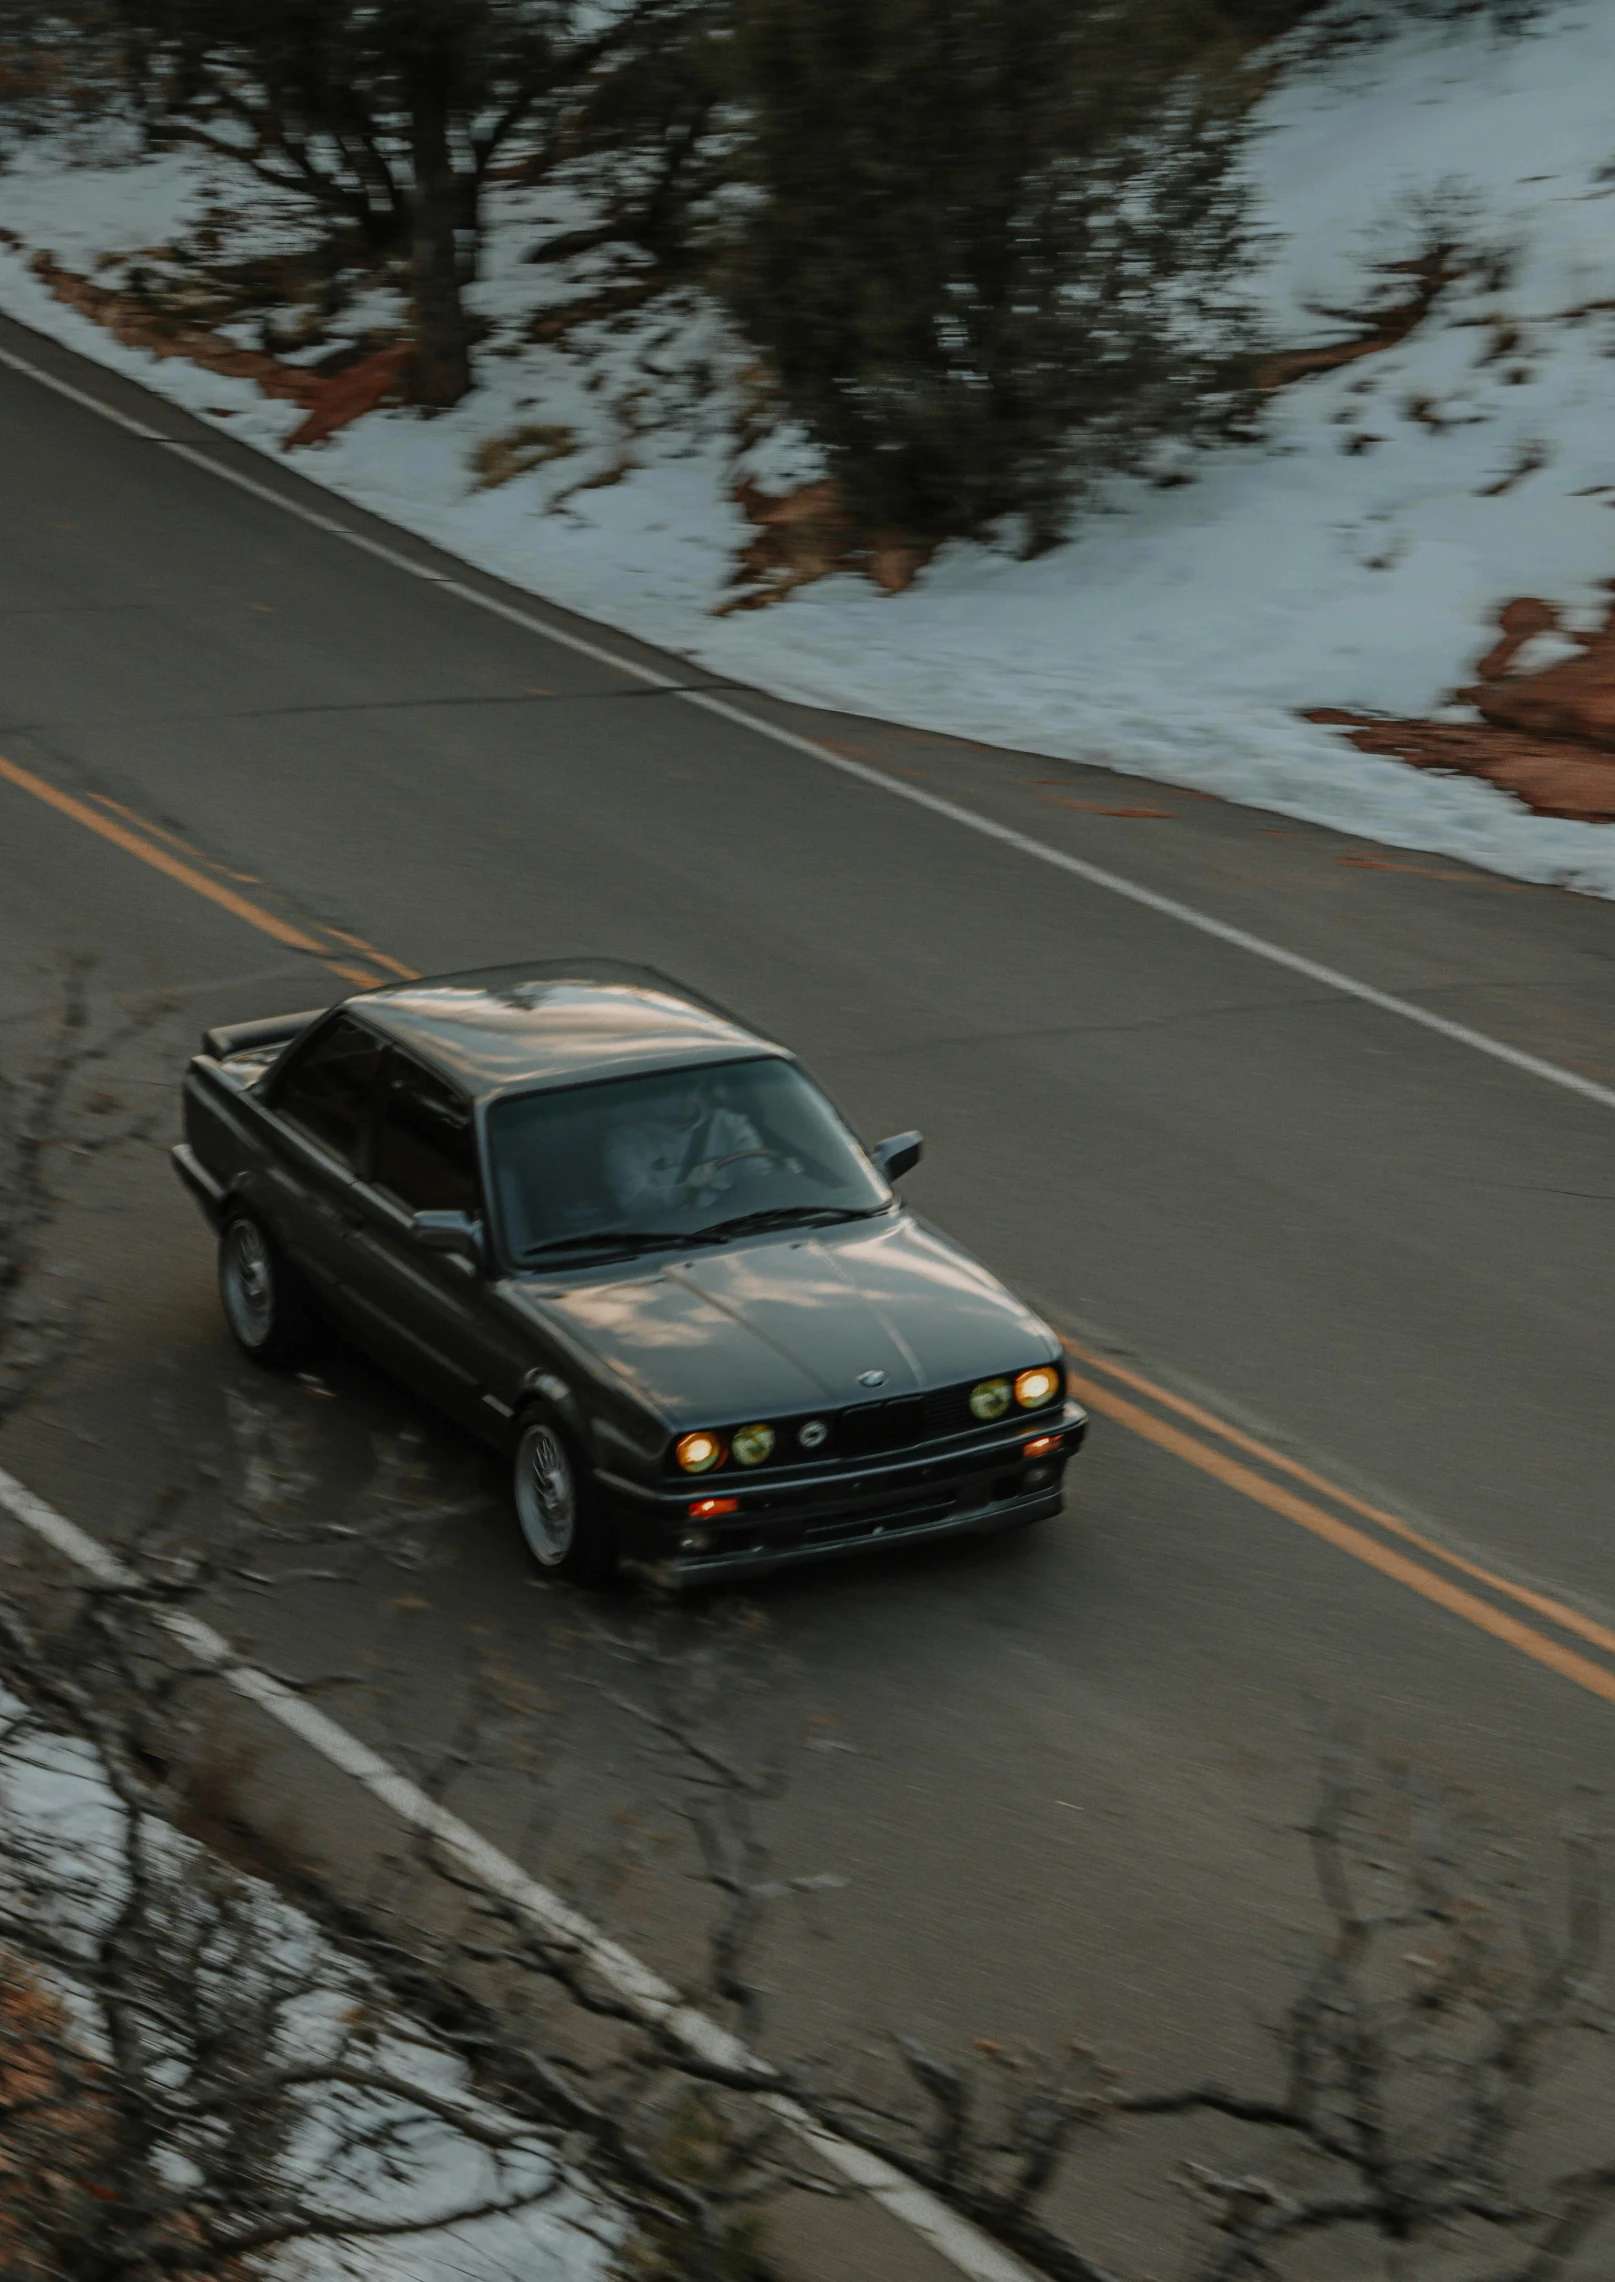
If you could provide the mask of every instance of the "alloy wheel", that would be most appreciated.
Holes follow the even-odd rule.
[[[515,1473],[515,1502],[524,1538],[535,1559],[546,1568],[558,1568],[572,1549],[577,1525],[578,1497],[572,1464],[559,1434],[547,1423],[535,1423],[524,1432],[517,1454]]]
[[[256,1350],[266,1344],[273,1330],[276,1300],[273,1263],[265,1236],[252,1220],[243,1217],[234,1219],[226,1233],[223,1250],[223,1298],[232,1328],[243,1346]]]

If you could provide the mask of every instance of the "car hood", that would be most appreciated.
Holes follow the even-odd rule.
[[[904,1211],[888,1219],[680,1255],[662,1255],[609,1282],[522,1290],[516,1303],[548,1317],[570,1342],[587,1348],[671,1425],[774,1415],[881,1399],[1050,1359],[1057,1349],[1046,1326],[961,1247]]]

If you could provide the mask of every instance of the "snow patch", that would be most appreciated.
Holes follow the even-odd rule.
[[[1521,40],[1420,30],[1355,60],[1283,82],[1263,103],[1253,165],[1274,242],[1262,286],[1275,342],[1328,337],[1310,304],[1361,305],[1371,263],[1410,254],[1408,215],[1452,212],[1491,257],[1396,348],[1290,387],[1274,401],[1271,446],[1199,460],[1189,486],[1116,485],[1066,544],[1030,564],[956,544],[898,598],[847,575],[827,579],[774,608],[715,618],[748,530],[731,497],[742,353],[713,308],[693,298],[621,335],[591,334],[588,354],[524,337],[536,305],[577,285],[524,259],[538,237],[568,222],[527,192],[496,200],[478,309],[491,323],[474,394],[447,416],[384,409],[296,462],[315,481],[539,595],[782,696],[1171,782],[1407,848],[1438,852],[1517,877],[1615,897],[1615,837],[1607,827],[1535,817],[1497,787],[1355,752],[1336,731],[1297,718],[1303,706],[1442,716],[1494,638],[1497,606],[1518,593],[1549,596],[1570,628],[1601,624],[1615,567],[1615,342],[1608,88],[1615,83],[1615,10],[1559,0]],[[3,178],[6,221],[23,246],[0,252],[0,308],[270,452],[300,416],[239,383],[129,350],[51,297],[27,269],[26,247],[91,272],[100,256],[173,241],[227,182],[193,154],[75,170],[35,143]],[[490,487],[477,484],[478,451],[526,423],[572,430],[576,446]],[[815,472],[800,438],[780,437],[748,456],[745,471],[768,483]],[[263,234],[295,228],[292,201],[278,201]]]
[[[124,1814],[90,1745],[35,1725],[18,1699],[0,1688],[0,1808],[9,1860],[29,1862],[34,1892],[49,1887],[68,1935],[86,1954],[117,1912],[127,1888],[121,1849]],[[620,2215],[580,2181],[565,2180],[557,2193],[525,2210],[406,2238],[290,2245],[262,2262],[282,2282],[507,2282],[517,2275],[539,2282],[606,2282],[625,2231]],[[336,2181],[344,2208],[389,2219],[462,2207],[494,2192],[509,2195],[549,2186],[557,2160],[541,2147],[511,2159],[497,2182],[484,2152],[436,2120],[370,2094],[350,2097],[339,2112],[332,2091],[311,2094],[299,2164],[310,2180]],[[276,1966],[307,1983],[288,2027],[310,2059],[326,2051],[357,1986],[352,1969],[310,1920],[257,1880],[246,1879],[263,1941]],[[389,2074],[510,2129],[513,2121],[474,2095],[462,2062],[401,2019],[378,2042],[375,2061]],[[97,2042],[93,2008],[65,1976],[55,1988],[93,2053]],[[354,2152],[354,2140],[366,2125],[394,2119],[405,2127],[389,2148]],[[201,1852],[194,1841],[163,1826],[153,1836],[178,1859]]]

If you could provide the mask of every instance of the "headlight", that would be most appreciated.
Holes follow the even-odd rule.
[[[1039,1407],[1053,1399],[1060,1390],[1060,1374],[1056,1367],[1045,1365],[1024,1371],[1016,1377],[1014,1389],[1016,1399],[1020,1406],[1029,1409]]]
[[[737,1463],[748,1466],[759,1464],[771,1454],[775,1444],[775,1432],[771,1425],[760,1423],[739,1428],[731,1437],[731,1452]]]
[[[990,1422],[1003,1416],[1009,1405],[1011,1393],[1010,1382],[1005,1378],[995,1378],[980,1382],[972,1388],[969,1400],[972,1413],[979,1421]]]
[[[720,1464],[725,1454],[724,1444],[720,1436],[699,1430],[681,1437],[676,1445],[675,1453],[679,1466],[687,1472],[698,1474],[708,1471]]]

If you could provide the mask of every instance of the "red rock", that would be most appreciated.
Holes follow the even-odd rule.
[[[258,351],[247,349],[208,329],[184,322],[57,265],[47,253],[35,253],[31,266],[56,297],[101,324],[125,344],[165,358],[179,356],[213,373],[252,381],[267,397],[301,404],[308,417],[283,443],[283,450],[320,441],[376,407],[400,385],[414,353],[408,344],[397,344],[373,353],[337,375],[325,376]]]
[[[1615,750],[1615,607],[1613,603],[1600,630],[1579,636],[1584,656],[1501,681],[1491,678],[1463,693],[1493,726],[1514,733]],[[1500,620],[1508,640],[1510,614],[1547,609],[1523,598],[1503,611]],[[1478,669],[1484,674],[1504,645],[1499,644]]]
[[[1615,647],[1504,682],[1484,682],[1462,693],[1494,726],[1520,734],[1571,741],[1615,751]]]
[[[283,441],[283,451],[317,443],[373,410],[401,388],[414,356],[413,346],[403,342],[381,350],[322,382],[322,393],[300,426]]]
[[[1503,676],[1520,648],[1538,633],[1555,630],[1559,621],[1558,611],[1552,605],[1535,598],[1523,597],[1507,603],[1500,613],[1498,621],[1502,637],[1474,669],[1483,680],[1494,680]]]
[[[1592,822],[1615,821],[1615,755],[1573,745],[1523,738],[1485,724],[1453,725],[1419,721],[1381,720],[1330,709],[1315,709],[1306,718],[1347,728],[1351,743],[1360,750],[1399,758],[1416,767],[1481,777],[1516,795],[1535,813]]]
[[[833,573],[848,572],[865,575],[890,596],[905,591],[934,554],[936,545],[887,531],[860,531],[842,503],[839,487],[833,479],[822,479],[784,495],[770,495],[748,477],[736,485],[733,496],[756,531],[739,556],[734,582],[762,581],[720,607],[719,615],[762,607],[785,598],[799,586]]]
[[[1410,277],[1414,284],[1407,298],[1393,306],[1362,312],[1326,309],[1318,312],[1361,327],[1356,334],[1341,340],[1274,352],[1256,361],[1253,374],[1257,387],[1270,391],[1399,345],[1428,314],[1441,293],[1465,271],[1461,249],[1440,244],[1419,257],[1378,265],[1381,275]]]
[[[1558,626],[1559,611],[1539,598],[1517,597],[1499,612],[1500,639],[1477,666],[1482,681],[1461,693],[1483,716],[1474,725],[1385,719],[1328,708],[1309,710],[1305,718],[1345,728],[1359,750],[1390,755],[1419,767],[1476,775],[1514,794],[1536,813],[1590,822],[1615,822],[1615,602],[1599,632],[1576,636],[1586,654],[1532,673],[1508,676],[1508,669],[1524,641]]]

